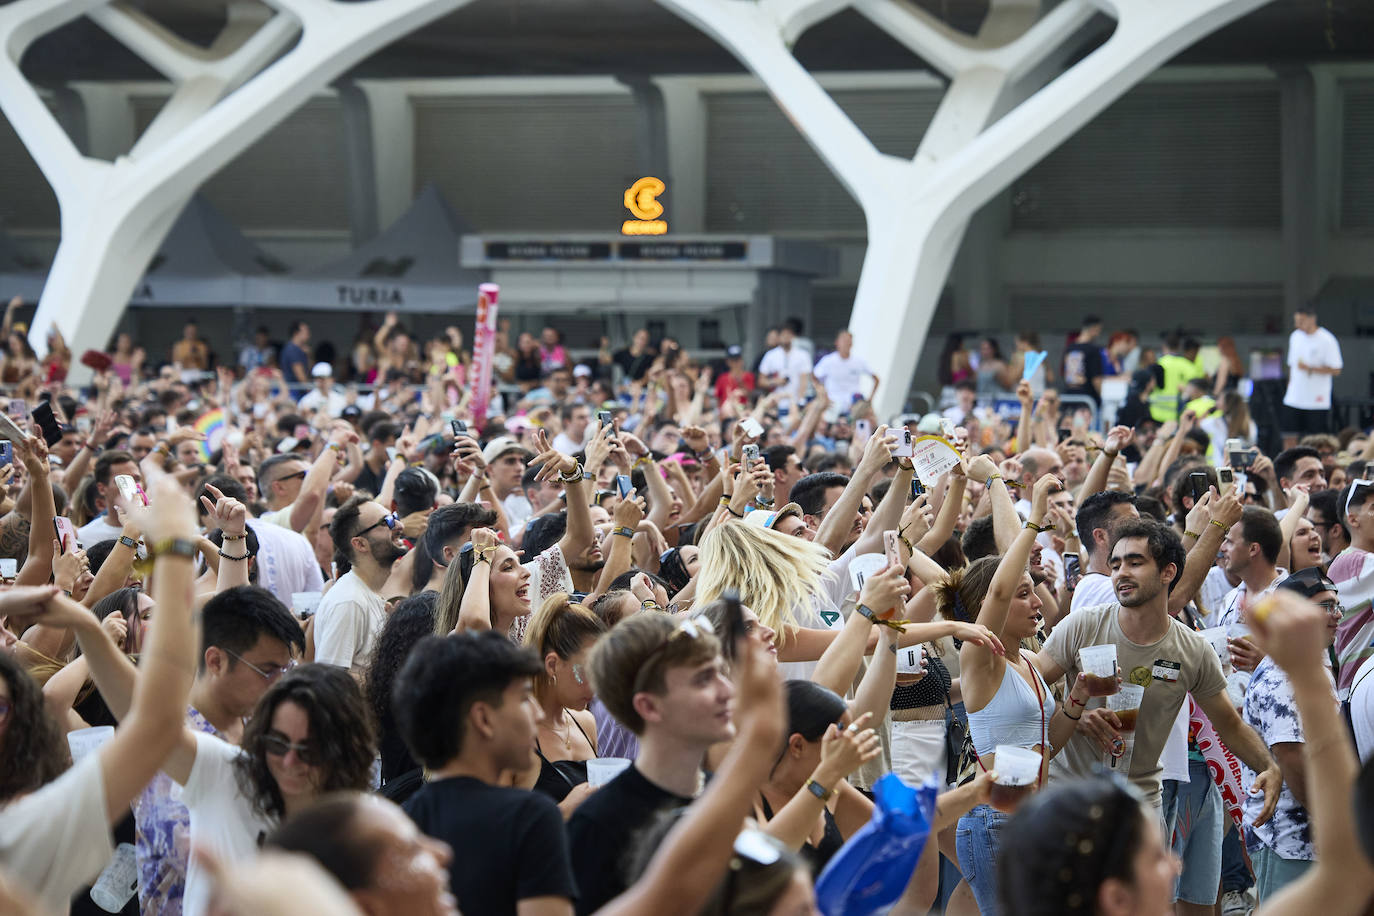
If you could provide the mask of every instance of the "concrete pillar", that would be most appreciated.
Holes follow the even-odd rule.
[[[72,82],[68,87],[80,100],[82,112],[83,136],[73,135],[73,141],[84,154],[93,158],[111,161],[128,153],[134,144],[135,134],[134,115],[128,92],[123,88],[95,82]]]
[[[1284,279],[1285,309],[1290,312],[1308,300],[1318,291],[1321,276],[1318,254],[1320,237],[1324,228],[1320,225],[1318,199],[1321,192],[1318,174],[1316,89],[1311,71],[1301,66],[1286,66],[1278,70],[1280,91],[1281,147],[1282,236],[1285,266]]]
[[[668,214],[670,233],[701,233],[706,231],[707,133],[707,116],[705,100],[695,80],[689,77],[657,77],[654,81],[659,89],[666,129],[668,188],[666,198],[672,205]]]
[[[365,97],[370,143],[372,180],[374,184],[375,217],[378,230],[386,228],[408,209],[418,190],[415,185],[414,158],[415,120],[408,90],[385,81],[360,80],[355,84]],[[458,149],[454,155],[462,155]]]
[[[378,222],[378,185],[376,176],[374,138],[368,96],[351,81],[342,81],[335,86],[340,100],[343,137],[348,173],[348,207],[352,243],[355,247],[376,236],[381,228]]]

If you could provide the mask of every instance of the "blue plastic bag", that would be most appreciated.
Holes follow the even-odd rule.
[[[888,908],[899,899],[909,882],[930,833],[938,787],[933,775],[921,788],[913,789],[889,772],[874,785],[875,807],[871,821],[858,831],[830,861],[814,884],[819,908],[825,916],[864,916]]]

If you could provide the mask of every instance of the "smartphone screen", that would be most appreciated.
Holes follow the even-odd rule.
[[[1218,482],[1218,487],[1220,495],[1227,495],[1233,487],[1234,483],[1234,472],[1232,468],[1228,467],[1217,468]]]
[[[0,558],[0,578],[7,580],[14,580],[17,576],[17,558]]]
[[[927,492],[926,486],[922,483],[918,477],[913,477],[911,485],[911,494],[913,499],[917,498],[923,495]]]
[[[61,428],[54,415],[51,405],[47,402],[41,402],[31,411],[31,415],[37,424],[47,445],[51,447],[61,440],[63,435]]]
[[[0,466],[9,465],[13,463],[13,447],[11,441],[0,441]]]
[[[1072,429],[1061,427],[1057,429],[1058,441],[1062,443],[1069,439],[1072,434]]]
[[[54,529],[60,547],[61,553],[65,554],[77,546],[77,537],[75,529],[70,519],[64,516],[56,516],[54,520]]]
[[[1189,475],[1191,494],[1195,503],[1203,498],[1207,493],[1209,489],[1209,485],[1207,475],[1202,472],[1194,472]]]
[[[1081,578],[1081,563],[1079,554],[1072,552],[1065,552],[1063,556],[1065,572],[1066,587],[1071,590],[1075,589]]]
[[[458,419],[450,420],[451,430],[455,437],[463,436],[467,435],[468,431],[467,424],[463,421]]]

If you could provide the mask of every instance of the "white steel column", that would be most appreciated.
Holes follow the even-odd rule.
[[[30,332],[30,343],[43,354],[48,330],[57,325],[74,351],[104,347],[147,263],[183,206],[202,183],[349,67],[413,29],[466,4],[469,0],[388,0],[384,3],[352,3],[335,0],[271,0],[270,7],[252,0],[230,0],[225,30],[208,50],[193,46],[122,1],[107,5],[98,0],[16,0],[0,9],[0,106],[53,187],[61,210],[62,239]],[[109,163],[81,155],[18,68],[24,51],[34,40],[85,14],[174,83],[173,96],[127,155]]]
[[[901,411],[938,300],[967,223],[975,211],[1125,92],[1185,47],[1268,0],[1066,0],[1042,15],[1040,0],[994,0],[977,37],[966,36],[907,0],[658,0],[719,41],[762,80],[781,108],[864,209],[868,228],[868,248],[850,323],[857,350],[885,380],[875,406],[881,416]],[[810,25],[850,5],[951,79],[949,89],[915,156],[909,161],[879,153],[790,53],[789,46]],[[1100,12],[1116,18],[1116,29],[1104,44],[1043,87],[1047,62],[1079,46],[1091,17]]]

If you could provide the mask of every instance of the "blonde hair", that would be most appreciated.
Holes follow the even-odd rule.
[[[536,696],[542,699],[547,691],[552,688],[552,680],[544,669],[545,659],[551,651],[566,662],[579,652],[589,641],[593,642],[608,630],[606,624],[585,605],[571,601],[568,594],[560,592],[549,596],[531,617],[523,639],[524,645],[535,650],[538,654],[541,670],[535,679],[534,688]]]
[[[460,567],[459,557],[455,554],[446,571],[435,607],[435,636],[449,636],[457,626],[464,589],[464,583]]]
[[[785,642],[790,631],[798,627],[794,608],[808,601],[819,591],[823,577],[828,574],[828,555],[824,548],[811,542],[770,529],[737,522],[728,522],[711,530],[701,542],[695,604],[702,607],[716,600],[729,590],[737,591],[741,601],[752,609],[762,623],[777,632],[779,642]]]

